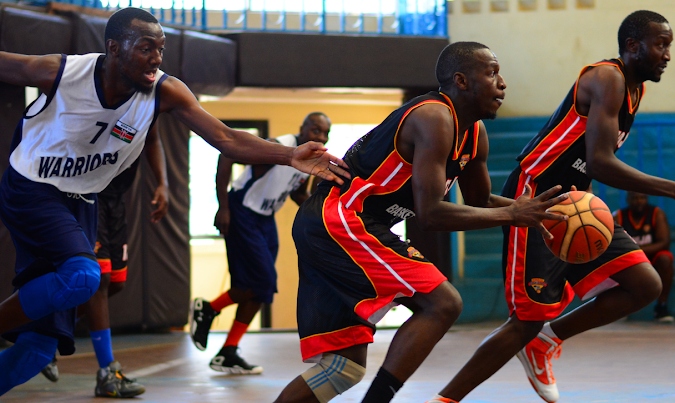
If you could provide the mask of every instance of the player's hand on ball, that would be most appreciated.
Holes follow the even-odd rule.
[[[524,193],[511,205],[513,213],[513,225],[519,227],[533,227],[540,231],[546,240],[553,237],[541,222],[547,220],[563,221],[569,218],[565,215],[553,213],[547,211],[549,208],[562,202],[568,198],[567,193],[554,197],[562,188],[560,185],[554,187],[533,198],[531,197],[532,191],[530,186],[526,184]]]

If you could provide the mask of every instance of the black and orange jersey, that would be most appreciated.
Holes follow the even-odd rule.
[[[586,174],[586,148],[585,139],[587,116],[580,115],[576,108],[577,93],[579,78],[577,78],[569,93],[541,131],[527,144],[517,159],[523,172],[531,176],[537,183],[542,184],[541,189],[547,189],[552,186],[559,184],[567,191],[573,184],[580,190],[587,190],[592,180]],[[626,88],[624,101],[619,113],[619,129],[615,151],[619,149],[627,138],[641,99],[644,93],[644,83],[638,90],[638,100],[631,100],[630,92]],[[610,59],[586,66],[581,71],[578,77],[595,67],[605,65],[614,66],[625,76],[625,68],[622,61],[618,59]]]
[[[446,193],[469,161],[476,156],[480,124],[476,122],[465,134],[459,145],[458,125],[453,103],[444,93],[431,92],[409,101],[390,114],[383,122],[353,144],[343,158],[349,167],[352,179],[345,181],[341,188],[340,201],[345,208],[367,215],[382,223],[393,225],[407,218],[414,216],[414,206],[411,179],[412,175],[412,164],[401,156],[396,148],[397,135],[406,117],[415,109],[423,105],[434,103],[445,105],[453,117],[455,132],[454,150],[448,157],[446,168]]]
[[[644,213],[640,219],[636,219],[628,207],[622,209],[617,212],[615,216],[616,220],[634,240],[640,246],[653,243],[656,229],[656,215],[659,209],[657,206],[647,204],[645,207]]]

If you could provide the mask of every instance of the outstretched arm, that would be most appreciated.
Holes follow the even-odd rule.
[[[404,158],[412,153],[413,168],[412,183],[416,215],[418,222],[424,230],[435,230],[454,231],[478,229],[507,225],[526,226],[536,227],[544,233],[548,234],[541,224],[541,220],[546,219],[560,220],[566,217],[546,212],[548,208],[564,200],[567,195],[551,198],[561,187],[556,187],[534,198],[530,198],[529,192],[509,206],[496,208],[477,207],[445,202],[446,162],[454,144],[454,125],[446,107],[435,104],[427,104],[414,109],[406,119],[401,129],[397,144]],[[490,200],[489,177],[486,181],[484,169],[479,167],[471,170],[469,176],[463,179],[468,186],[477,186],[483,188],[466,192],[471,202],[485,207]],[[479,160],[486,161],[486,155],[480,155]],[[487,153],[487,147],[483,147],[482,153]]]
[[[145,154],[158,184],[154,192],[153,199],[151,203],[155,208],[151,213],[151,222],[155,223],[162,219],[167,214],[169,205],[169,194],[166,161],[163,145],[158,130],[158,124],[156,121],[147,136],[145,147]]]
[[[675,182],[646,174],[624,163],[615,156],[619,132],[618,115],[625,96],[625,82],[623,76],[616,68],[608,66],[599,66],[582,75],[579,81],[578,96],[577,103],[583,108],[588,107],[588,117],[586,131],[586,138],[587,176],[615,188],[648,194],[675,197]]]
[[[43,56],[32,56],[0,51],[0,81],[17,86],[37,87],[42,93],[49,93],[53,85],[55,79],[60,67],[62,56],[55,54]]]
[[[174,77],[169,77],[163,83],[161,89],[161,100],[160,104],[161,112],[169,112],[227,157],[248,164],[275,164],[290,165],[301,171],[340,183],[344,181],[339,177],[349,177],[346,165],[341,159],[327,153],[325,147],[319,142],[308,142],[298,147],[287,147],[280,144],[263,140],[246,132],[232,129],[205,111],[184,83]]]

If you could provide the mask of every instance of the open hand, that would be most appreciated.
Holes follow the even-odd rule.
[[[568,216],[547,212],[549,208],[565,200],[569,197],[567,193],[554,197],[553,196],[563,188],[559,185],[554,187],[533,198],[532,197],[532,190],[530,186],[526,184],[524,193],[512,204],[514,226],[521,227],[533,227],[540,231],[546,240],[554,238],[542,223],[542,220],[550,220],[563,221],[568,219]]]
[[[334,181],[341,185],[345,181],[340,177],[348,178],[352,178],[347,170],[348,167],[343,160],[326,152],[327,149],[320,142],[309,141],[297,147],[293,152],[291,164],[293,167],[303,172],[308,173],[329,181]]]

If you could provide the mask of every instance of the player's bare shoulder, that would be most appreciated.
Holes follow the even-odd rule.
[[[577,110],[582,116],[587,116],[590,108],[591,103],[616,103],[618,108],[623,101],[625,94],[625,77],[616,66],[608,65],[599,65],[582,74],[578,82],[576,101]]]

